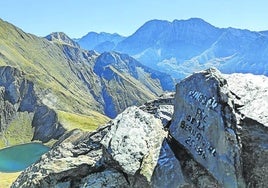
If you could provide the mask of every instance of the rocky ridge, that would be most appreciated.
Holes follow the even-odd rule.
[[[46,36],[45,38],[50,41],[57,42],[69,45],[74,47],[78,47],[79,49],[79,44],[74,41],[65,34],[66,33],[60,32],[55,32],[51,33],[52,34]]]
[[[105,52],[112,51],[118,43],[125,39],[126,38],[116,33],[112,34],[103,32],[99,33],[94,32],[90,32],[87,34],[79,39],[75,39],[79,44],[82,48],[86,49],[95,50],[101,53]]]
[[[28,142],[33,138],[32,121],[34,125],[49,124],[54,124],[55,133],[50,132],[50,129],[38,129],[40,133],[35,134],[37,140],[42,137],[42,141],[51,139],[53,134],[59,135],[55,132],[63,125],[65,129],[80,128],[86,130],[95,130],[98,125],[107,123],[108,117],[112,118],[129,106],[136,105],[140,105],[149,100],[153,99],[168,88],[161,87],[166,85],[174,88],[173,81],[169,76],[145,67],[127,55],[113,52],[101,54],[94,51],[88,51],[83,49],[65,34],[61,32],[56,32],[44,38],[38,37],[23,31],[15,26],[0,19],[0,68],[11,67],[11,69],[16,69],[24,74],[23,79],[18,78],[18,84],[5,85],[5,89],[1,88],[2,95],[7,95],[7,91],[11,104],[7,103],[5,96],[1,102],[1,106],[0,111],[6,114],[1,114],[1,127],[6,127],[0,130],[0,148],[16,144]],[[18,95],[23,98],[25,93],[19,93],[18,90],[23,90],[23,82],[21,82],[24,78],[30,83],[24,89],[29,88],[26,99],[21,101],[23,104],[17,104]],[[36,95],[39,103],[47,107],[41,107],[33,105]],[[20,110],[17,105],[21,105],[21,108],[32,108],[19,113],[14,112]],[[42,120],[45,115],[49,115],[50,120]],[[35,109],[39,116],[32,113]],[[132,63],[137,65],[137,69],[131,65]],[[47,134],[48,138],[44,139]],[[18,136],[18,139],[13,139]]]
[[[71,70],[87,88],[90,94],[98,104],[99,109],[106,115],[113,119],[116,115],[129,106],[141,104],[147,100],[153,98],[164,91],[170,91],[174,89],[174,80],[169,75],[151,69],[143,65],[128,55],[114,52],[105,52],[100,54],[94,51],[87,51],[80,48],[78,44],[70,39],[68,36],[61,32],[57,33],[53,33],[45,37],[47,39],[58,46],[64,53],[68,60]]]
[[[25,170],[14,183],[12,187],[266,187],[268,178],[267,173],[268,144],[267,127],[267,110],[257,116],[253,114],[247,114],[247,109],[255,110],[257,100],[262,100],[261,106],[268,107],[265,85],[258,85],[258,97],[249,97],[256,88],[254,84],[234,86],[238,79],[242,82],[247,78],[253,83],[258,76],[243,77],[245,75],[223,75],[213,68],[192,75],[181,82],[177,86],[175,99],[173,94],[163,96],[157,100],[148,102],[140,107],[130,107],[120,114],[116,118],[92,133],[87,133],[76,130],[64,134],[48,153],[43,155],[41,160]],[[262,76],[261,80],[267,83],[268,79]]]
[[[14,137],[18,136],[12,134],[25,134],[30,136],[25,141],[38,140],[43,142],[47,142],[52,139],[58,139],[67,130],[59,123],[57,115],[55,111],[44,104],[35,91],[33,82],[30,81],[25,78],[24,73],[15,68],[8,66],[4,67],[0,67],[0,74],[1,78],[0,83],[0,125],[1,141],[4,142],[3,145],[8,146],[20,142],[18,137],[15,141],[8,139]],[[29,130],[29,132],[17,132],[21,130],[24,131],[24,129]],[[20,127],[16,127],[16,122],[20,123]],[[9,129],[14,129],[14,132],[13,132]]]
[[[268,36],[267,31],[259,32],[233,28],[219,28],[212,25],[199,18],[191,18],[187,20],[175,20],[171,22],[163,20],[151,20],[147,22],[131,35],[127,37],[114,46],[109,45],[110,49],[123,53],[127,53],[148,67],[165,72],[167,72],[175,78],[182,79],[189,75],[194,71],[206,69],[212,66],[216,67],[222,72],[227,74],[240,72],[241,73],[250,73],[268,76],[267,58]],[[101,47],[96,44],[93,46],[89,46],[94,38],[87,40],[83,40],[83,47],[90,50],[94,49],[102,51]],[[104,49],[107,46],[103,45]],[[86,43],[89,45],[84,45]]]

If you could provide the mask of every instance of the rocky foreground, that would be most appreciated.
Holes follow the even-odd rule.
[[[176,94],[167,94],[154,101],[150,101],[140,107],[132,107],[128,108],[114,119],[94,132],[89,133],[76,130],[64,134],[48,153],[43,155],[41,160],[25,170],[12,185],[12,187],[120,187],[227,187],[263,187],[268,186],[268,79],[263,76],[244,75],[240,74],[228,75],[223,75],[215,69],[208,70],[196,73],[177,84]]]

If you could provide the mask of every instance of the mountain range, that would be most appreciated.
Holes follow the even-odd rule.
[[[0,84],[2,104],[0,113],[1,117],[0,128],[0,147],[16,144],[19,144],[14,139],[17,135],[9,134],[17,130],[26,129],[31,131],[27,138],[17,141],[21,143],[33,140],[39,140],[46,142],[52,139],[56,139],[66,131],[75,128],[81,128],[85,130],[92,130],[114,117],[121,112],[127,107],[133,105],[140,105],[147,101],[152,99],[161,94],[166,90],[174,90],[174,84],[173,80],[169,75],[154,70],[143,65],[133,58],[128,55],[115,52],[111,52],[99,53],[82,49],[76,42],[62,32],[55,32],[43,38],[30,34],[26,33],[15,26],[0,19],[0,67],[1,79]],[[56,134],[52,133],[54,129],[58,130]]]
[[[25,32],[15,26],[0,19],[0,148],[35,141],[39,141],[53,148],[42,158],[23,172],[11,187],[95,187],[105,187],[109,185],[128,187],[247,187],[264,187],[267,183],[267,117],[266,112],[267,100],[267,77],[248,74],[221,75],[216,69],[211,68],[188,77],[177,84],[175,93],[164,93],[168,91],[174,91],[174,80],[183,78],[193,71],[212,66],[218,67],[223,73],[240,72],[248,72],[267,75],[268,31],[256,32],[231,28],[218,28],[200,19],[195,19],[170,21],[152,20],[146,23],[131,36],[125,37],[115,34],[91,32],[80,39],[72,39],[62,32],[55,32],[41,38]]]
[[[87,49],[93,49],[100,52],[113,50],[122,53],[127,53],[148,67],[168,73],[174,78],[181,79],[193,72],[213,66],[217,68],[224,73],[232,73],[236,72],[268,75],[268,31],[264,31],[258,32],[232,28],[219,28],[212,25],[199,18],[192,18],[187,20],[175,20],[172,22],[161,20],[152,20],[147,22],[131,35],[127,37],[120,37],[116,35],[118,40],[114,41],[113,35],[105,34],[95,34],[95,38],[91,33],[77,40],[80,45]],[[98,39],[99,43],[95,43]]]
[[[112,34],[104,32],[99,33],[93,32],[89,32],[88,34],[79,39],[74,39],[74,41],[78,42],[81,47],[85,49],[93,49],[99,52],[111,51],[113,49],[117,46],[117,44],[126,38],[116,33]]]

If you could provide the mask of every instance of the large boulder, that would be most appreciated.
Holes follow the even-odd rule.
[[[171,143],[177,143],[177,148],[182,146],[192,158],[211,174],[214,179],[218,182],[219,186],[228,187],[266,187],[268,176],[267,174],[268,170],[267,162],[268,154],[267,142],[268,144],[268,131],[267,127],[268,113],[268,97],[267,93],[268,89],[268,79],[264,76],[256,76],[249,74],[241,74],[223,75],[215,69],[210,69],[193,74],[179,83],[176,90],[174,113],[169,131]],[[180,160],[182,164],[187,162],[186,157],[181,155]],[[177,149],[176,154],[181,153],[182,150]]]
[[[159,155],[162,142],[165,136],[162,125],[160,120],[155,118],[151,115],[142,111],[136,107],[131,107],[127,109],[111,122],[111,128],[109,132],[105,136],[101,142],[105,148],[108,155],[112,160],[113,163],[118,163],[119,167],[124,173],[132,175],[136,174],[138,170],[141,170],[140,173],[150,180]]]
[[[189,151],[196,161],[203,165],[224,187],[239,187],[243,185],[242,172],[242,166],[240,158],[241,151],[240,148],[240,143],[237,134],[237,124],[234,107],[232,101],[232,96],[228,89],[227,82],[216,69],[210,69],[205,71],[197,73],[187,78],[179,83],[176,88],[175,109],[170,129],[170,135],[181,144]]]

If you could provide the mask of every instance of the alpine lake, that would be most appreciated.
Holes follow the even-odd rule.
[[[4,172],[9,173],[21,171],[25,169],[29,166],[35,162],[40,159],[41,155],[49,151],[51,149],[50,148],[40,143],[29,143],[25,144],[17,145],[5,148],[0,150],[0,172]]]

